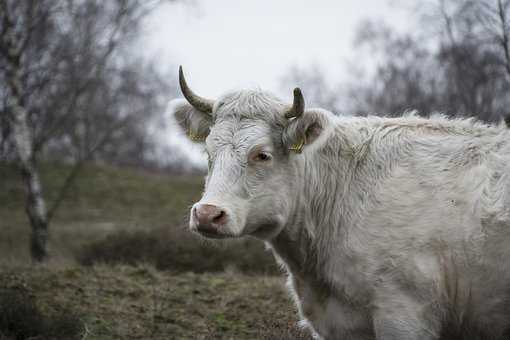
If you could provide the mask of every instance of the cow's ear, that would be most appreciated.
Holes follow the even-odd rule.
[[[298,153],[300,153],[309,146],[313,144],[317,144],[319,139],[325,135],[331,128],[330,113],[320,109],[308,109],[299,118],[291,118],[288,125],[285,127],[282,138],[284,145],[291,151]]]
[[[180,128],[182,129],[189,139],[195,142],[204,142],[209,133],[210,128],[213,124],[213,120],[210,114],[198,110],[188,103],[187,101],[178,99],[180,100],[175,100],[170,103],[170,112],[175,118]]]

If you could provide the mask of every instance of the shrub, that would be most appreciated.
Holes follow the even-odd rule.
[[[30,295],[26,292],[15,289],[8,289],[4,290],[0,290],[0,335],[7,338],[19,340],[30,339],[78,339],[79,335],[82,331],[82,325],[80,320],[75,314],[68,310],[62,310],[56,313],[49,315],[44,315],[38,308],[34,297]]]
[[[3,335],[13,337],[16,339],[24,339],[40,335],[44,327],[42,315],[41,315],[36,306],[33,298],[15,290],[0,291],[0,330]]]
[[[78,261],[84,265],[92,265],[96,263],[100,263],[115,264],[120,263],[132,265],[141,262],[151,261],[159,251],[160,243],[155,234],[150,234],[146,232],[128,232],[123,231],[111,234],[100,240],[89,243],[82,248],[77,255]]]
[[[271,254],[265,250],[263,244],[254,240],[240,240],[223,243],[220,245],[204,242],[186,232],[172,234],[161,230],[152,230],[154,231],[120,232],[114,233],[100,240],[84,245],[77,255],[78,262],[85,265],[92,265],[96,263],[121,264],[151,263],[161,270],[169,270],[179,272],[189,271],[198,273],[223,271],[230,267],[247,274],[275,274],[280,272]]]

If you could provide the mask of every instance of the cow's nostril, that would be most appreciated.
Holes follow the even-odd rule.
[[[227,214],[226,210],[214,205],[206,204],[199,204],[193,208],[192,215],[197,224],[202,226],[202,227],[206,226],[213,227],[212,224],[217,226],[225,224],[227,219]]]
[[[213,222],[217,224],[222,224],[224,222],[226,218],[226,214],[224,210],[222,210],[213,218]]]

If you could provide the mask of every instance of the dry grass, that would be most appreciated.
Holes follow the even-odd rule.
[[[296,328],[295,312],[283,288],[282,278],[245,276],[237,273],[196,274],[192,273],[173,274],[159,271],[148,265],[137,266],[51,267],[25,268],[1,267],[0,289],[21,290],[36,299],[40,311],[46,315],[52,315],[64,309],[81,316],[82,327],[79,335],[93,339],[296,339],[308,339],[307,335]]]

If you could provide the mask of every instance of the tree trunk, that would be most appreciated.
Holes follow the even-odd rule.
[[[29,125],[29,114],[23,99],[21,54],[28,38],[26,32],[22,30],[16,31],[17,26],[10,16],[7,5],[0,1],[3,6],[3,29],[0,38],[0,52],[5,56],[5,70],[8,93],[7,102],[7,113],[14,138],[14,143],[21,173],[23,179],[26,198],[26,204],[25,208],[31,224],[32,231],[30,248],[32,259],[38,263],[47,259],[48,219],[40,181],[36,166],[36,159],[34,155],[33,138]]]
[[[14,95],[9,101],[12,118],[12,129],[14,133],[14,140],[18,158],[21,175],[23,180],[26,198],[26,203],[25,208],[30,221],[32,231],[30,247],[31,255],[33,260],[39,262],[44,261],[47,257],[48,222],[45,202],[42,193],[42,189],[33,152],[33,148],[32,137],[27,122],[28,114],[25,108],[19,105],[19,101]],[[10,83],[14,80],[14,86],[16,86],[16,81],[12,78]]]
[[[44,199],[43,198],[38,173],[33,164],[26,166],[22,165],[21,172],[25,188],[26,196],[26,204],[25,208],[31,224],[32,230],[30,246],[30,250],[32,259],[37,262],[42,262],[47,258],[48,254],[47,246],[48,234],[48,222]]]

